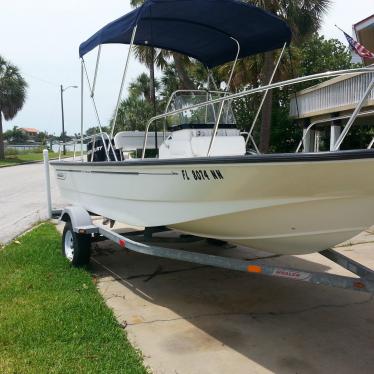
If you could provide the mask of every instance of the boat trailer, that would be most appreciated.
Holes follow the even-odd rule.
[[[328,249],[320,252],[321,255],[338,264],[358,276],[358,278],[333,274],[281,267],[266,264],[266,258],[250,260],[227,257],[179,249],[162,247],[153,244],[151,239],[152,235],[147,230],[131,232],[123,234],[93,222],[91,215],[81,207],[71,206],[62,211],[59,220],[65,222],[71,232],[69,238],[73,236],[77,238],[88,238],[89,244],[83,240],[76,240],[74,249],[77,253],[86,251],[91,242],[100,241],[107,239],[117,244],[125,250],[131,251],[142,254],[220,268],[245,272],[249,273],[305,282],[309,283],[365,292],[374,293],[374,271],[332,249]],[[88,264],[89,254],[82,263],[76,263],[77,266],[85,265],[85,260]],[[66,240],[62,239],[62,246],[66,245]],[[193,237],[202,240],[206,240],[206,238]],[[155,230],[160,233],[163,230]],[[268,258],[274,258],[273,254]]]
[[[258,258],[251,260],[221,256],[180,249],[157,246],[152,243],[152,233],[168,230],[157,229],[131,232],[122,234],[94,222],[92,215],[83,208],[78,206],[69,206],[62,210],[52,210],[48,154],[44,151],[44,159],[46,180],[47,198],[49,217],[58,219],[65,222],[65,226],[62,241],[62,253],[69,259],[73,266],[83,266],[88,264],[91,250],[91,243],[96,241],[109,240],[117,244],[125,250],[147,255],[220,268],[245,272],[252,274],[261,275],[322,285],[370,293],[374,294],[374,271],[332,249],[327,249],[318,253],[359,277],[353,277],[270,265],[266,263],[266,259],[274,258],[274,255]],[[207,238],[193,237],[200,240],[207,240]],[[66,247],[71,250],[68,257]],[[183,242],[183,238],[178,241]]]

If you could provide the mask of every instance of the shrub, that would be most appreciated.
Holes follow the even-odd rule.
[[[5,151],[5,155],[8,156],[12,156],[17,155],[19,154],[19,150],[18,150],[14,148],[6,148]]]

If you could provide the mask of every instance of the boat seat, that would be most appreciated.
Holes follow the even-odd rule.
[[[245,142],[244,138],[241,136],[216,136],[211,151],[211,156],[227,156],[244,155],[246,151]],[[202,157],[206,156],[208,151],[211,138],[210,136],[204,136],[202,137],[193,137],[191,140],[191,145],[193,156],[198,157]]]
[[[136,147],[133,147],[129,146],[129,138],[126,133],[126,131],[121,131],[116,134],[114,138],[114,144],[115,148],[124,151],[132,151],[136,150]]]
[[[211,139],[212,129],[205,129],[203,130],[181,130],[173,132],[161,145],[159,149],[159,158],[162,159],[173,158],[206,157]],[[234,156],[245,155],[246,149],[245,140],[243,136],[239,135],[239,130],[235,129],[221,129],[219,134],[215,138],[210,154],[212,156]]]

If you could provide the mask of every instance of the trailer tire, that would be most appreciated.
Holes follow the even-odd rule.
[[[91,235],[82,234],[78,234],[74,231],[70,220],[65,223],[62,238],[62,255],[68,259],[72,266],[77,267],[82,267],[88,265],[90,260],[91,250]]]

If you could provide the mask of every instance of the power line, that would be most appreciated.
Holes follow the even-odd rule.
[[[40,78],[28,73],[23,72],[21,72],[25,75],[31,78],[39,81],[44,83],[55,87],[59,87],[59,84],[54,82],[49,81],[42,78]]]

